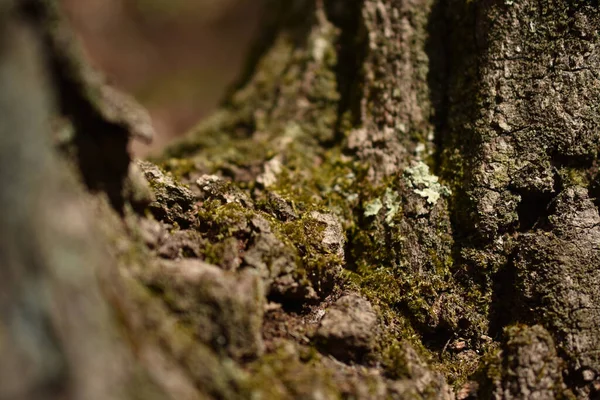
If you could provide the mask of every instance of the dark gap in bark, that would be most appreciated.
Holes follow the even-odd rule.
[[[517,192],[521,197],[521,201],[517,208],[517,212],[519,219],[519,232],[526,232],[537,229],[544,230],[550,230],[551,228],[549,220],[549,216],[555,212],[554,206],[556,197],[565,189],[565,183],[561,177],[557,168],[555,166],[554,171],[554,186],[552,192],[543,193],[537,192]]]
[[[151,294],[157,298],[164,298],[165,294],[165,292],[164,287],[155,282],[146,282],[145,281],[144,286]]]
[[[322,342],[317,339],[314,343],[315,347],[322,355],[334,357],[338,361],[350,366],[357,364],[362,365],[369,365],[370,357],[369,349],[363,349],[350,346],[350,349],[349,347],[347,338],[331,338],[326,342]]]
[[[434,128],[434,136],[433,143],[434,147],[433,164],[433,172],[438,175],[440,174],[441,164],[441,155],[443,148],[443,137],[447,132],[449,104],[449,78],[450,72],[449,68],[450,46],[450,29],[448,21],[446,17],[447,9],[446,1],[436,0],[433,5],[428,21],[427,28],[429,35],[425,46],[425,50],[429,58],[429,68],[427,79],[430,90],[430,99],[433,110],[432,121]]]
[[[357,261],[358,257],[355,256],[355,252],[359,249],[355,242],[353,235],[351,231],[346,230],[347,241],[344,247],[345,260],[345,264],[344,269],[349,271],[356,272],[357,268]]]
[[[450,340],[457,337],[452,328],[438,327],[433,330],[430,328],[421,326],[413,321],[411,321],[412,325],[416,327],[421,335],[421,341],[424,347],[442,357],[447,350],[447,346]]]
[[[446,1],[440,0],[435,5],[435,13],[442,13],[441,17],[444,21],[444,28],[438,27],[444,49],[444,60],[435,62],[436,73],[444,79],[444,96],[434,101],[436,127],[435,144],[437,148],[436,157],[437,175],[449,182],[453,182],[453,195],[449,201],[449,209],[456,252],[456,260],[460,260],[460,248],[465,246],[476,247],[483,241],[472,223],[474,217],[472,200],[469,193],[471,176],[475,170],[470,166],[477,159],[480,148],[480,140],[477,136],[473,122],[478,119],[477,91],[482,79],[479,72],[479,55],[483,53],[482,44],[477,41],[477,15],[481,6],[478,2],[467,2],[456,0]],[[456,165],[459,161],[463,165]],[[436,20],[432,19],[432,25]]]
[[[556,195],[556,192],[540,193],[542,192],[520,192],[521,200],[517,208],[517,212],[519,223],[518,231],[523,232],[527,232],[536,229],[544,229],[548,224],[548,217],[550,214],[550,207],[552,202]]]
[[[335,135],[331,142],[324,145],[332,146],[341,142],[345,136],[344,128],[345,116],[349,112],[351,117],[349,121],[354,127],[360,124],[362,87],[364,79],[363,74],[363,66],[368,50],[368,38],[361,11],[365,0],[342,1],[338,0],[325,0],[325,8],[329,21],[338,27],[341,32],[336,46],[338,55],[338,62],[335,70],[338,90],[340,97],[338,108],[338,116],[335,128]]]
[[[277,293],[269,293],[267,296],[267,303],[273,303],[280,304],[283,311],[288,314],[292,314],[305,315],[310,312],[310,307],[317,304],[321,302],[321,297],[317,300],[312,300],[306,299],[301,293],[297,297],[289,295],[284,295]]]
[[[579,154],[568,156],[570,155],[561,154],[556,150],[552,155],[551,153],[552,165],[557,168],[563,167],[583,169],[592,169],[595,161],[595,155],[589,154]]]
[[[568,388],[575,388],[581,390],[585,390],[586,387],[588,387],[590,391],[590,400],[596,400],[600,399],[600,392],[594,389],[593,384],[584,380],[583,373],[588,368],[584,367],[581,367],[577,369],[566,369],[563,372],[563,378]],[[562,355],[562,359],[567,359],[566,355]]]
[[[43,50],[50,74],[50,80],[54,86],[60,113],[71,121],[75,130],[74,144],[76,148],[76,157],[80,173],[86,186],[92,191],[101,191],[106,193],[115,209],[121,212],[124,203],[123,188],[131,159],[127,149],[129,133],[126,127],[106,121],[93,107],[85,96],[85,89],[75,76],[73,61],[68,59],[68,49],[58,49],[50,33],[55,27],[49,25],[57,23],[56,18],[46,1],[24,1],[21,10],[26,19],[33,21],[33,26],[40,27],[38,31],[43,40]]]
[[[509,259],[506,265],[499,269],[493,276],[492,297],[489,316],[490,323],[489,328],[489,336],[499,341],[502,337],[504,328],[509,325],[518,322],[525,322],[525,319],[521,311],[519,291],[517,288],[517,271],[515,267],[514,260],[514,253]]]

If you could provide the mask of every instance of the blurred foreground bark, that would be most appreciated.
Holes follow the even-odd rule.
[[[597,164],[600,126],[600,19],[597,1],[475,1],[317,0],[269,1],[262,31],[246,71],[219,111],[153,163],[131,161],[126,149],[129,138],[150,136],[148,117],[124,96],[106,87],[82,61],[51,1],[0,2],[3,34],[0,50],[1,157],[0,306],[0,399],[61,398],[285,399],[490,398],[504,399],[593,398],[599,395],[600,218],[597,198],[600,188]]]

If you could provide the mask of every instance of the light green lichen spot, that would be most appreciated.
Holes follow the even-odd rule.
[[[398,212],[400,208],[399,195],[388,187],[383,197],[383,202],[379,197],[366,204],[364,214],[366,217],[371,216],[376,216],[380,212],[382,208],[385,208],[385,222],[391,226],[394,226],[393,219]]]
[[[428,166],[422,162],[418,162],[405,170],[405,177],[410,187],[416,188],[415,193],[427,199],[427,203],[432,205],[436,204],[440,197],[441,196],[447,196],[451,194],[451,190],[438,182],[438,177],[434,175],[430,174]]]
[[[364,216],[367,217],[372,216],[376,216],[383,207],[383,205],[380,199],[376,197],[376,199],[372,201],[365,206]]]
[[[428,189],[419,190],[415,190],[415,194],[416,193],[425,198],[426,198],[428,203],[430,204],[434,204],[438,201],[440,197],[440,193],[434,190],[427,188]]]
[[[347,196],[346,199],[348,202],[352,202],[356,201],[359,197],[360,196],[356,193],[352,193]]]
[[[295,139],[301,136],[302,136],[303,132],[302,128],[298,123],[294,122],[289,122],[285,127],[284,133],[284,137],[288,139]]]
[[[397,201],[399,197],[397,193],[393,191],[389,188],[387,188],[384,197],[384,203],[387,210],[386,215],[385,221],[391,226],[395,225],[393,224],[393,217],[398,213],[401,204]]]

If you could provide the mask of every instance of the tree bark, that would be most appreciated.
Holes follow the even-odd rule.
[[[0,251],[3,268],[0,331],[0,346],[7,355],[0,366],[0,398],[245,398],[466,399],[593,398],[600,394],[600,314],[600,234],[598,154],[600,129],[600,18],[597,1],[463,0],[267,0],[265,21],[245,72],[218,112],[153,162],[131,161],[126,146],[132,136],[149,136],[147,117],[126,98],[103,85],[83,61],[51,1],[27,1],[0,9],[5,21],[1,54],[3,139],[0,175],[2,181]],[[47,87],[35,68],[46,70]]]

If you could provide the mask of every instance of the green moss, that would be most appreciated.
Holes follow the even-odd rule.
[[[387,373],[391,379],[403,379],[410,378],[410,370],[408,364],[407,366],[405,347],[397,340],[391,340],[384,349],[382,353],[382,363]]]
[[[330,291],[335,283],[336,277],[344,262],[342,256],[323,243],[325,233],[328,228],[327,224],[315,218],[312,213],[323,209],[323,206],[303,200],[303,194],[297,196],[285,196],[298,212],[300,217],[286,221],[281,221],[273,214],[269,215],[275,234],[285,243],[298,252],[298,274],[309,279],[318,293],[326,293]]]
[[[588,171],[581,169],[570,167],[563,167],[559,169],[559,174],[561,179],[564,186],[577,186],[586,187],[590,185],[591,181]]]
[[[247,383],[246,390],[251,398],[269,399],[320,398],[334,399],[342,397],[336,385],[331,371],[320,364],[318,358],[314,352],[310,352],[311,356],[307,358],[305,354],[299,354],[298,349],[290,343],[283,342],[274,352],[247,366],[250,377]]]
[[[353,261],[352,269],[355,275],[353,279],[358,283],[368,297],[385,303],[401,315],[406,313],[410,319],[423,326],[427,325],[432,315],[432,305],[436,298],[436,294],[448,287],[445,280],[449,273],[449,269],[452,264],[451,258],[441,258],[435,252],[431,253],[431,271],[426,273],[413,271],[408,262],[408,258],[405,252],[407,239],[403,234],[403,229],[395,224],[390,216],[392,212],[396,211],[393,217],[398,221],[402,221],[403,215],[388,204],[387,211],[374,220],[363,226],[356,226],[349,232],[350,248],[350,256]],[[390,203],[390,191],[388,186],[383,196],[385,203]]]
[[[172,174],[175,179],[179,181],[184,181],[197,168],[196,164],[192,158],[170,158],[161,163],[161,167],[167,172]]]
[[[210,237],[213,243],[206,248],[205,258],[220,265],[223,252],[221,243],[231,237],[247,242],[248,223],[256,215],[268,220],[273,231],[283,243],[297,252],[295,280],[302,283],[306,278],[319,293],[327,293],[336,284],[344,283],[345,287],[354,287],[363,293],[368,299],[381,308],[393,330],[393,334],[382,340],[380,352],[385,370],[390,376],[401,377],[403,373],[404,354],[397,352],[400,338],[409,340],[426,359],[433,359],[434,351],[422,347],[420,330],[430,323],[435,312],[432,308],[440,293],[452,288],[447,281],[453,261],[450,255],[439,254],[432,249],[427,253],[431,270],[424,274],[416,274],[406,262],[406,239],[403,235],[403,212],[400,206],[404,200],[400,191],[404,177],[393,178],[377,186],[368,183],[361,174],[362,169],[356,163],[347,160],[336,150],[321,152],[306,144],[293,142],[283,152],[283,165],[275,183],[267,189],[257,185],[244,187],[233,184],[253,198],[256,208],[252,209],[237,203],[224,204],[221,200],[207,199],[199,209],[199,230]],[[310,217],[312,211],[323,212],[333,211],[342,222],[351,242],[347,259],[351,260],[350,269],[340,278],[335,275],[345,260],[323,248],[321,240],[325,226]],[[290,216],[284,219],[278,211],[279,204],[269,197],[268,193],[275,193],[290,210]],[[365,217],[365,210],[373,199],[380,199],[382,212]],[[463,370],[451,371],[440,364],[440,369],[451,375],[468,375]],[[207,148],[204,152],[211,153],[213,148]]]
[[[232,137],[242,138],[250,135],[253,129],[252,121],[249,116],[245,116],[235,110],[222,109],[203,121],[197,126],[183,139],[170,146],[164,151],[160,157],[151,158],[150,161],[160,164],[171,158],[182,159],[188,158],[208,148],[219,148],[226,149],[233,143]]]
[[[211,199],[206,201],[198,211],[198,219],[199,223],[198,230],[212,240],[217,241],[221,241],[229,237],[236,237],[242,240],[249,232],[248,224],[253,215],[252,211],[235,202],[223,204],[220,200]]]
[[[443,352],[440,357],[439,361],[435,362],[436,368],[446,376],[448,382],[454,389],[457,393],[468,381],[475,380],[481,383],[489,378],[483,378],[483,374],[489,374],[490,379],[500,367],[499,362],[500,348],[498,342],[491,342],[477,350],[477,355],[473,354],[474,358],[466,360],[459,358],[460,354],[453,353],[449,351]]]

